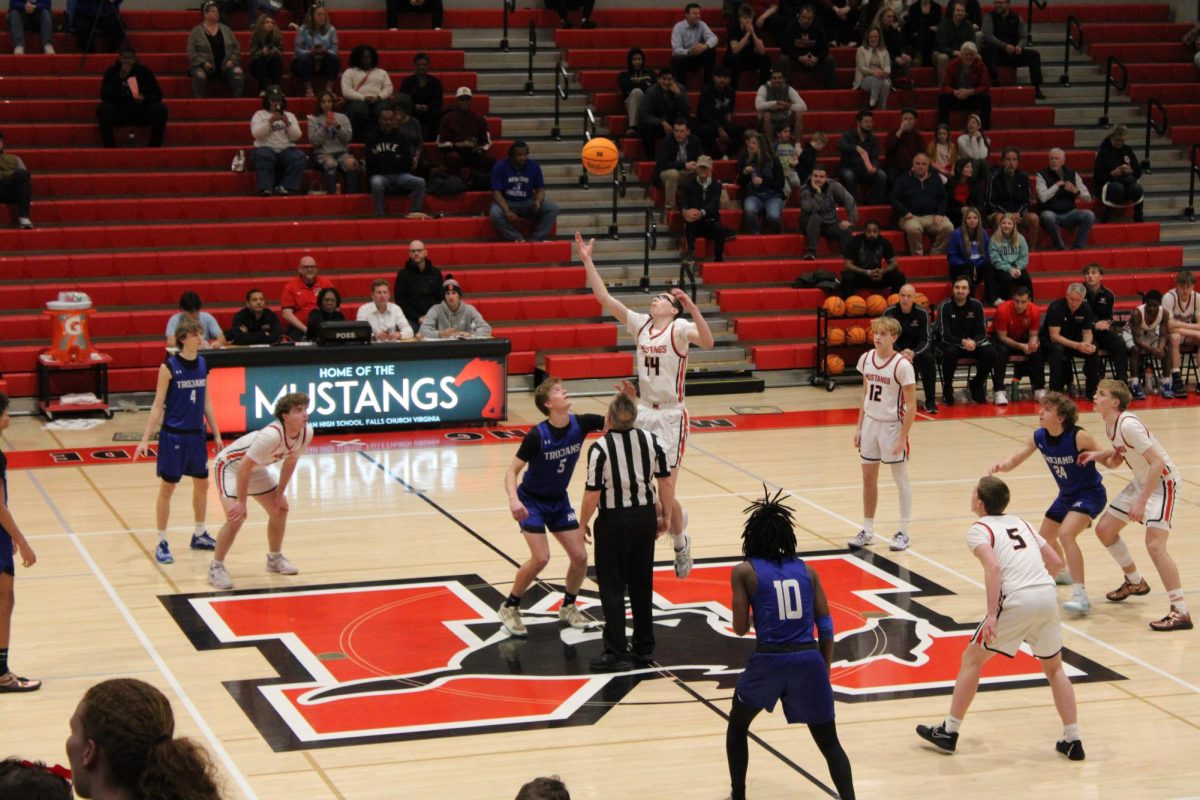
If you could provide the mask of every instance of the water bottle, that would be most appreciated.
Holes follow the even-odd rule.
[[[245,168],[245,157],[244,150],[238,150],[233,159],[231,165],[231,171],[238,173],[244,172]]]

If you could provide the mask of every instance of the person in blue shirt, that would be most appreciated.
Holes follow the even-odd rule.
[[[180,296],[179,305],[180,311],[172,315],[167,322],[166,331],[166,344],[168,348],[177,346],[177,340],[176,336],[178,325],[185,320],[190,320],[200,325],[202,336],[202,348],[209,347],[225,347],[227,343],[223,331],[214,317],[207,312],[201,311],[202,301],[198,294],[192,291],[186,291]]]
[[[41,680],[19,677],[9,669],[11,622],[15,601],[15,555],[19,555],[24,568],[32,567],[38,558],[15,521],[8,507],[7,474],[7,456],[0,450],[0,693],[15,693],[35,691],[41,687]],[[11,420],[9,412],[10,397],[0,391],[0,433],[7,429]]]
[[[797,556],[792,509],[781,503],[782,489],[773,496],[764,488],[764,498],[751,504],[742,537],[745,560],[731,570],[733,631],[740,636],[749,632],[752,618],[758,643],[735,689],[726,735],[726,750],[731,782],[731,800],[744,800],[748,753],[747,737],[750,724],[761,710],[772,711],[781,699],[785,717],[790,724],[806,723],[830,770],[840,800],[855,800],[851,764],[837,737],[830,674],[834,650],[834,632],[827,599],[815,571]]]
[[[568,554],[570,562],[566,575],[564,597],[558,619],[576,628],[585,628],[589,623],[574,603],[587,570],[587,554],[583,534],[568,495],[568,487],[586,435],[605,428],[605,417],[594,414],[572,415],[569,394],[558,378],[551,377],[539,384],[534,393],[535,406],[548,417],[527,433],[505,476],[505,486],[513,518],[518,522],[532,555],[518,570],[511,592],[498,613],[503,626],[511,636],[524,637],[527,631],[520,614],[521,597],[549,562],[550,556],[546,530],[553,534]],[[518,486],[518,478],[524,469],[524,476]]]
[[[520,219],[536,220],[537,226],[530,239],[534,241],[545,241],[553,228],[559,212],[557,204],[545,198],[545,183],[540,165],[529,158],[529,145],[519,139],[510,146],[507,159],[496,163],[492,168],[491,181],[493,200],[490,211],[491,220],[501,238],[516,242],[525,241],[523,234],[513,226]]]

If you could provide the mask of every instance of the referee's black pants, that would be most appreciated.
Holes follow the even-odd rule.
[[[595,527],[595,568],[605,623],[603,636],[605,651],[623,657],[629,652],[625,628],[625,593],[627,588],[633,619],[633,634],[632,651],[635,656],[650,656],[654,649],[652,597],[654,548],[657,528],[656,514],[653,505],[640,507],[600,510]]]

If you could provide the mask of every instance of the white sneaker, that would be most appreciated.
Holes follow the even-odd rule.
[[[1073,579],[1068,570],[1062,569],[1055,577],[1055,583],[1058,585],[1070,586],[1074,583]]]
[[[1003,390],[995,391],[993,401],[996,406],[1007,406],[1009,402],[1007,395]]]
[[[21,229],[31,229],[34,227],[32,221],[27,217],[18,217],[18,227]]]
[[[276,556],[268,555],[266,565],[267,571],[277,573],[283,575],[297,575],[299,571],[284,555],[280,554]]]
[[[1063,603],[1064,610],[1080,614],[1088,614],[1091,610],[1091,604],[1089,599],[1085,593],[1080,590],[1076,590],[1068,601]]]
[[[907,534],[903,532],[897,532],[892,538],[889,544],[889,549],[896,552],[907,550],[910,544],[910,540]]]
[[[21,55],[25,54],[25,50],[24,46],[16,46],[13,51],[14,55]]]
[[[589,620],[585,617],[576,604],[572,604],[561,607],[559,611],[559,617],[560,621],[575,629],[586,629],[590,625]]]
[[[230,576],[223,563],[212,561],[210,564],[208,574],[208,582],[215,588],[219,590],[228,590],[233,588],[233,583]]]
[[[43,49],[43,53],[47,55],[55,55],[56,52],[52,44],[46,44]]]
[[[674,550],[674,567],[675,573],[678,579],[684,579],[688,577],[693,566],[693,561],[690,550],[690,537],[685,534],[685,542],[683,548]]]
[[[864,530],[860,530],[853,539],[848,542],[850,548],[862,548],[872,544],[874,540],[874,533]]]
[[[514,637],[523,638],[527,636],[527,630],[522,620],[519,608],[517,607],[502,605],[497,613],[502,626],[509,635]]]

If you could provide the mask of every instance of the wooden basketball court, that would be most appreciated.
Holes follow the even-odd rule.
[[[524,780],[559,773],[575,798],[726,798],[724,716],[747,645],[728,634],[728,568],[738,559],[742,509],[769,484],[791,492],[802,550],[816,556],[850,660],[835,666],[839,735],[852,761],[858,797],[894,800],[1007,792],[1054,798],[1181,798],[1200,794],[1200,646],[1195,632],[1153,633],[1146,624],[1167,612],[1166,596],[1137,529],[1129,529],[1131,550],[1154,592],[1116,605],[1102,599],[1120,581],[1118,569],[1090,533],[1081,536],[1094,608],[1089,617],[1064,619],[1087,761],[1070,763],[1053,751],[1061,730],[1047,686],[1028,674],[1029,657],[1000,665],[973,705],[952,758],[926,750],[912,729],[943,718],[963,641],[983,611],[982,571],[963,543],[971,486],[990,464],[1017,448],[1037,424],[1032,404],[921,418],[913,429],[914,547],[897,555],[878,543],[867,558],[848,556],[844,545],[861,523],[859,466],[852,442],[856,388],[829,393],[807,388],[689,401],[693,415],[728,420],[691,437],[679,487],[691,519],[697,569],[687,581],[674,580],[665,542],[656,583],[660,670],[611,678],[588,675],[585,662],[599,651],[598,632],[559,631],[553,591],[526,607],[529,641],[508,641],[493,616],[527,550],[508,513],[502,478],[518,441],[452,442],[435,434],[386,449],[363,449],[349,435],[302,459],[290,490],[291,514],[284,550],[302,572],[292,579],[264,572],[264,514],[256,506],[227,562],[236,591],[210,595],[205,573],[210,554],[187,550],[191,496],[186,484],[176,494],[172,518],[173,566],[154,563],[154,462],[131,463],[117,454],[38,469],[9,468],[10,506],[38,552],[38,565],[19,572],[11,659],[15,671],[46,681],[38,694],[0,696],[0,754],[63,762],[68,717],[88,685],[112,676],[134,676],[158,685],[174,702],[178,732],[201,739],[218,762],[230,798],[512,798]],[[827,797],[828,772],[805,727],[787,727],[779,711],[755,721],[748,789],[753,798]],[[1170,545],[1194,608],[1200,608],[1200,460],[1195,453],[1196,404],[1136,408],[1173,456],[1185,484]],[[140,433],[143,415],[123,414],[90,432],[47,432],[33,419],[17,419],[2,441],[7,452],[96,447],[132,452],[134,442],[113,443],[114,433]],[[1055,492],[1051,478],[1037,457],[1006,478],[1013,490],[1012,510],[1037,524]],[[890,536],[896,517],[895,492],[884,469],[877,529]],[[512,397],[510,425],[539,420],[528,395]],[[554,545],[545,585],[559,587],[566,560]],[[772,407],[799,415],[736,414],[731,406]],[[576,398],[574,411],[603,411],[606,398]],[[1128,471],[1105,473],[1110,498],[1125,484]],[[210,492],[209,523],[214,536],[222,515]],[[1088,411],[1081,424],[1102,436],[1101,420]],[[590,581],[580,601],[599,607]],[[571,498],[582,493],[582,470],[577,471]]]

